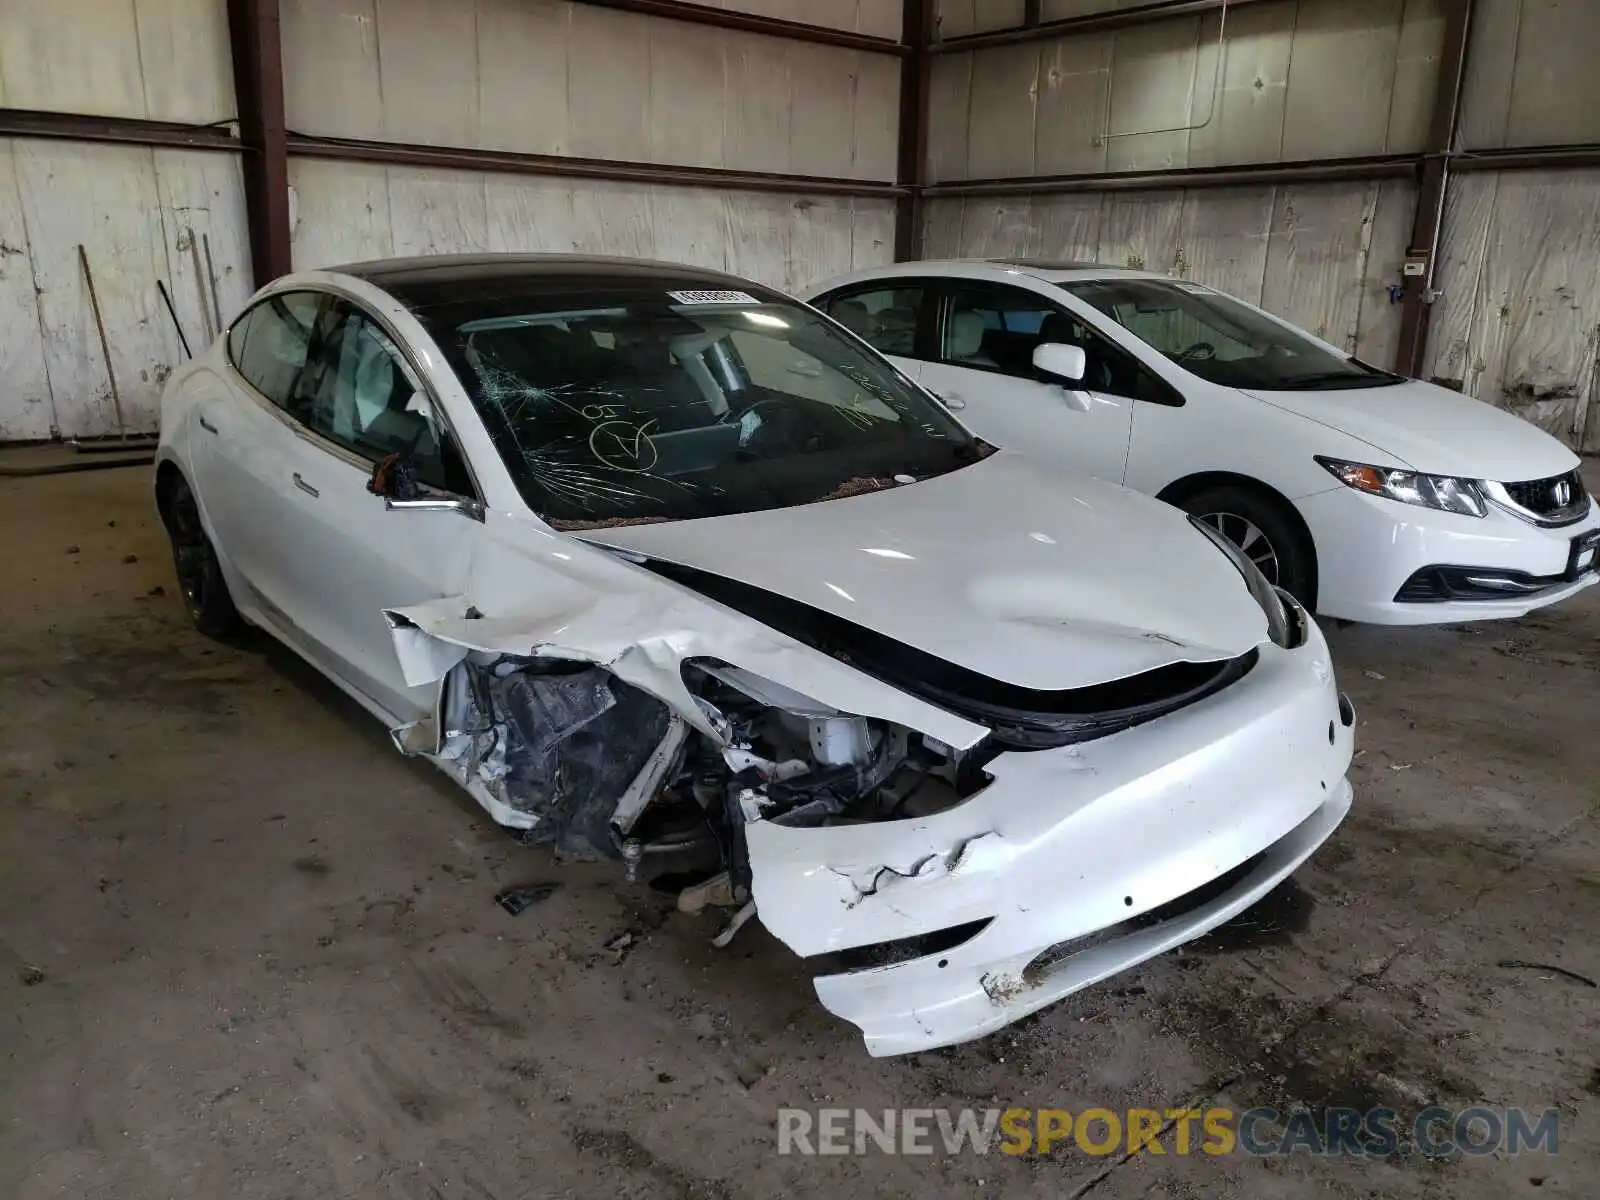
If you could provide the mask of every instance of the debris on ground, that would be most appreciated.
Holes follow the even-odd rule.
[[[731,907],[738,903],[730,873],[725,871],[701,883],[686,887],[679,895],[677,902],[678,912],[694,916],[710,906]]]
[[[1362,673],[1368,678],[1377,681],[1385,681],[1387,677],[1384,674],[1372,669],[1367,669]]]
[[[741,907],[721,933],[712,940],[712,944],[715,948],[722,949],[727,947],[739,931],[756,913],[756,903],[752,900]]]
[[[1600,983],[1579,973],[1559,966],[1513,959],[1498,961],[1497,966],[1504,969],[1522,969],[1542,971],[1568,978],[1591,988],[1600,988]]]
[[[138,562],[138,558],[136,554],[131,554],[131,553],[124,556],[122,560],[123,564],[133,564]]]
[[[496,903],[510,915],[514,917],[519,916],[528,909],[546,900],[558,890],[559,885],[555,883],[543,883],[509,888],[498,893],[494,898]]]
[[[1381,1086],[1394,1096],[1403,1100],[1418,1108],[1424,1108],[1431,1104],[1433,1100],[1429,1093],[1414,1084],[1385,1073],[1379,1072],[1372,1077],[1374,1082]]]
[[[80,553],[80,547],[74,544],[67,547],[65,551],[66,555],[76,555]]]
[[[603,949],[612,955],[614,963],[620,964],[638,940],[636,934],[631,930],[626,930],[604,943]]]
[[[36,966],[26,965],[20,970],[20,980],[23,985],[30,987],[35,986],[43,982],[45,978],[45,972]]]

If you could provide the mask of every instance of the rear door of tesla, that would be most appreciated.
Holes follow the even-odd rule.
[[[211,387],[197,399],[191,436],[191,463],[196,491],[219,553],[231,569],[231,584],[243,585],[235,600],[249,615],[263,616],[277,624],[291,599],[287,563],[276,538],[262,536],[284,518],[291,502],[292,482],[289,461],[297,438],[284,413],[303,382],[313,331],[325,297],[318,292],[298,291],[270,295],[245,312],[230,329],[227,346],[228,365],[222,386]]]

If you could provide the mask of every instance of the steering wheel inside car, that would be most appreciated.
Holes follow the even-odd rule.
[[[1192,344],[1176,356],[1177,361],[1207,361],[1215,358],[1216,352],[1214,345],[1207,342],[1201,341]]]
[[[776,397],[765,397],[736,410],[731,410],[723,416],[720,423],[739,427],[739,449],[752,453],[760,454],[762,445],[774,438],[782,439],[788,434],[793,418],[787,401]]]

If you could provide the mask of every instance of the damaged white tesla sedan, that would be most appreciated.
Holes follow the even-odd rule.
[[[466,788],[496,821],[567,854],[616,858],[628,876],[724,903],[815,962],[822,1003],[861,1028],[874,1055],[968,1041],[1208,930],[1249,906],[1310,856],[1349,811],[1352,720],[1316,625],[1228,542],[1157,501],[993,450],[866,345],[814,310],[751,283],[699,269],[607,259],[495,256],[385,262],[285,277],[262,291],[212,348],[172,378],[164,397],[155,489],[189,611],[201,629],[220,635],[243,618],[298,651],[392,729],[400,751],[429,758]]]

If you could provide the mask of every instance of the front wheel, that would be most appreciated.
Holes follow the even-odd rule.
[[[1212,527],[1245,553],[1270,583],[1283,588],[1309,609],[1314,605],[1314,553],[1305,535],[1283,511],[1279,504],[1251,489],[1227,485],[1206,489],[1180,502],[1180,508]]]
[[[172,481],[164,510],[165,522],[172,545],[176,572],[186,610],[198,630],[209,636],[220,639],[239,631],[242,621],[232,600],[214,549],[203,528],[196,500],[186,480],[179,477]]]

